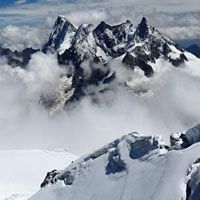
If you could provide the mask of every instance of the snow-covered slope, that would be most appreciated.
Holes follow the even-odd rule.
[[[0,180],[0,200],[25,200],[38,190],[39,187],[37,182],[41,182],[43,178],[42,178],[46,173],[46,171],[51,170],[55,168],[57,169],[61,169],[70,163],[77,158],[76,156],[67,152],[63,150],[4,150],[6,151],[0,150],[0,169],[1,173]]]
[[[194,143],[200,139],[200,130],[198,126],[182,134],[192,134],[192,138],[195,131],[195,136],[196,140],[187,148],[182,148],[178,150],[174,150],[174,146],[166,146],[160,138],[153,136],[142,136],[137,133],[132,133],[114,141],[91,154],[81,158],[70,165],[63,171],[55,171],[49,172],[41,185],[42,189],[29,199],[32,200],[62,200],[66,199],[71,200],[133,200],[145,200],[149,199],[158,200],[178,200],[191,199],[198,200],[199,196],[198,192],[200,179],[199,173],[200,143]]]

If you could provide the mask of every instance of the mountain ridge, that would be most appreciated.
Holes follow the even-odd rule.
[[[117,139],[94,152],[94,153],[84,156],[74,162],[65,169],[60,171],[54,170],[48,173],[41,185],[41,190],[29,199],[31,200],[49,199],[60,200],[67,198],[70,199],[91,199],[95,200],[100,199],[130,199],[134,198],[139,199],[148,199],[152,196],[153,200],[178,199],[197,200],[199,196],[199,184],[200,178],[199,174],[200,166],[199,156],[198,152],[200,148],[200,124],[178,135],[182,137],[171,135],[171,145],[166,145],[160,137],[152,136],[144,136],[134,132]],[[191,141],[188,146],[184,146],[185,140],[183,134]],[[179,141],[174,144],[174,140]]]
[[[66,104],[79,100],[85,96],[90,96],[97,92],[102,93],[109,90],[112,83],[122,86],[126,89],[130,89],[137,94],[144,93],[145,89],[141,88],[141,92],[134,89],[134,76],[139,73],[142,79],[149,79],[149,81],[162,70],[161,62],[172,67],[181,68],[187,68],[191,60],[199,62],[198,58],[191,57],[191,55],[167,37],[161,34],[156,28],[149,26],[145,17],[143,17],[140,23],[136,26],[129,20],[123,23],[115,25],[110,25],[103,21],[95,27],[91,24],[83,24],[78,27],[74,26],[65,16],[58,16],[55,22],[53,29],[49,35],[49,39],[43,47],[42,52],[46,54],[53,54],[57,56],[58,63],[60,67],[65,69],[66,73],[61,75],[60,80],[59,88],[55,91],[53,96],[46,94],[41,94],[41,98],[40,103],[49,110],[50,113],[56,113],[62,111]],[[16,63],[15,59],[19,53],[8,52],[6,55],[2,55],[7,57],[9,63],[13,63],[12,67],[19,66],[25,68],[31,58],[31,55],[38,52],[39,50],[30,50],[24,62],[20,62],[24,57],[20,55]],[[112,66],[114,61],[118,64],[127,75],[123,82],[118,83],[118,78],[117,69]],[[87,88],[97,88],[91,91]]]
[[[142,72],[146,78],[150,78],[154,76],[155,70],[153,66],[156,65],[159,59],[163,60],[174,67],[183,67],[188,60],[184,50],[168,38],[162,35],[158,30],[153,27],[149,26],[145,17],[143,17],[140,23],[136,26],[133,25],[130,20],[120,24],[114,25],[110,25],[103,21],[95,27],[91,24],[84,24],[79,26],[74,34],[70,44],[62,54],[60,50],[54,49],[57,53],[59,64],[71,72],[69,76],[72,78],[72,83],[71,88],[73,88],[73,93],[69,99],[66,99],[66,104],[75,100],[79,100],[82,96],[91,95],[85,92],[89,86],[93,86],[97,88],[104,88],[100,90],[102,92],[108,88],[110,83],[116,80],[116,73],[110,68],[110,64],[113,60],[117,60],[124,68],[126,70],[133,74],[136,69]],[[52,36],[55,31],[53,30],[50,35],[49,40],[50,42],[52,40]],[[59,16],[54,26],[57,29]],[[47,47],[48,43],[44,45]],[[66,21],[68,23],[67,18]]]

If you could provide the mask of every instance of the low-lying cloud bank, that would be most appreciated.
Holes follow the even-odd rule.
[[[169,68],[163,62],[163,72],[156,74],[154,78],[149,81],[146,77],[144,81],[140,81],[140,75],[136,71],[134,79],[137,83],[139,88],[151,89],[149,93],[155,93],[152,95],[140,97],[136,97],[131,90],[127,91],[122,87],[116,87],[116,81],[110,87],[113,89],[103,94],[96,94],[99,101],[98,105],[89,96],[83,99],[70,109],[53,118],[49,118],[47,111],[38,103],[40,99],[41,94],[51,93],[57,87],[60,75],[65,71],[58,66],[56,59],[53,55],[45,55],[41,53],[36,53],[32,58],[28,66],[28,71],[18,68],[12,68],[6,64],[5,60],[0,59],[0,89],[1,93],[0,104],[0,149],[7,149],[40,148],[64,148],[76,154],[82,154],[91,151],[108,142],[124,134],[134,131],[149,135],[154,134],[161,135],[167,141],[169,136],[172,132],[183,131],[199,122],[200,116],[200,107],[198,106],[200,97],[200,77],[191,75],[178,68]],[[117,82],[122,82],[127,75],[123,70],[122,65],[116,62],[111,64],[111,67],[115,69],[118,77]]]
[[[0,29],[0,46],[5,47],[3,48],[8,48],[14,51],[15,50],[21,51],[27,47],[31,47],[35,49],[41,49],[42,47],[48,39],[50,31],[52,28],[54,19],[53,19],[49,17],[45,19],[43,23],[38,25],[39,26],[30,26],[26,25],[22,26],[9,25],[2,29]]]

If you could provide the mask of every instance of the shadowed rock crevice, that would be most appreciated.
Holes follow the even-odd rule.
[[[122,172],[126,170],[126,164],[121,158],[121,157],[120,153],[118,149],[116,149],[110,153],[108,159],[109,162],[108,163],[106,167],[106,175],[118,173]]]
[[[200,142],[200,124],[199,124],[195,126],[184,133],[171,134],[170,139],[172,147],[179,148],[187,148],[192,145],[196,143]]]
[[[144,138],[133,143],[130,143],[130,152],[129,156],[133,159],[138,159],[149,153],[151,151],[159,148],[159,144],[157,140],[153,140],[149,137],[145,137],[147,138]]]
[[[136,57],[132,56],[131,54],[127,53],[122,62],[126,65],[131,69],[134,69],[135,67],[139,67],[144,73],[145,76],[150,77],[152,76],[154,71],[153,72],[153,67],[152,69],[151,65],[150,65],[146,63],[149,59],[147,55],[143,55],[141,54]]]
[[[143,17],[141,22],[138,26],[138,28],[136,34],[138,34],[138,36],[142,39],[144,39],[148,36],[149,32],[149,31],[146,18],[144,17]]]

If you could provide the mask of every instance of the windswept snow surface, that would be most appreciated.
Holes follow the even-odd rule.
[[[127,142],[127,138],[131,140],[131,136],[125,136],[125,140],[122,140],[118,145],[120,155],[119,159],[123,160],[126,166],[126,169],[116,173],[106,174],[106,166],[108,166],[110,152],[112,152],[113,148],[109,149],[108,153],[103,154],[95,159],[90,158],[89,160],[83,158],[73,164],[65,169],[64,173],[75,170],[74,176],[74,180],[72,184],[64,184],[64,181],[58,180],[55,184],[49,185],[43,188],[29,200],[107,200],[186,200],[186,195],[187,173],[190,166],[200,155],[200,143],[197,143],[186,149],[182,150],[174,150],[168,151],[162,148],[153,150],[142,157],[138,158],[131,158],[130,153],[130,147]],[[142,151],[147,147],[141,146],[137,151]]]
[[[46,174],[46,172],[55,169],[61,169],[69,164],[78,157],[63,150],[6,150],[4,151],[0,151],[0,169],[1,173],[0,178],[0,200],[26,200],[39,189],[40,185],[39,184],[43,179]]]

